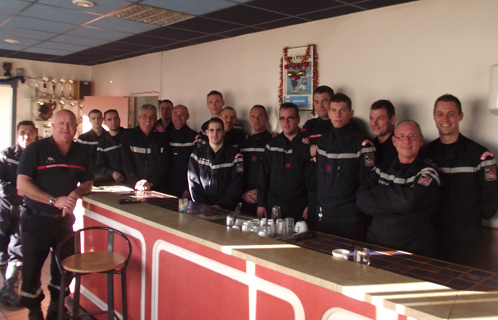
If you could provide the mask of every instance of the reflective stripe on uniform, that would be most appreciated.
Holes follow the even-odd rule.
[[[243,148],[239,150],[242,152],[264,152],[264,148]]]
[[[173,147],[190,147],[194,145],[194,143],[193,142],[183,143],[178,143],[170,142],[169,145]]]
[[[288,154],[292,154],[293,152],[293,150],[292,149],[286,150],[282,148],[276,147],[271,147],[268,145],[267,144],[266,148],[271,151],[274,151]]]
[[[359,151],[356,153],[328,153],[324,150],[317,148],[318,155],[319,154],[330,159],[352,159],[360,157],[362,154],[367,153],[373,152],[375,151],[375,147],[369,147],[367,148],[363,148]]]
[[[79,143],[83,144],[92,145],[97,145],[98,143],[98,141],[86,141],[78,139],[76,141]]]
[[[137,153],[146,154],[150,154],[151,152],[151,148],[144,148],[132,146],[130,146],[131,151]],[[160,151],[160,153],[163,153],[163,148],[161,148]]]
[[[113,146],[105,148],[98,147],[97,150],[98,151],[104,152],[108,152],[110,151],[121,147],[121,143],[120,145]]]
[[[21,291],[21,296],[22,296],[33,299],[37,298],[42,293],[42,289],[43,288],[39,287],[35,294],[28,293],[24,291]]]
[[[12,163],[13,164],[18,165],[19,161],[14,159],[6,158],[6,162]]]
[[[451,168],[449,167],[441,167],[437,169],[441,171],[441,172],[446,173],[452,174],[455,173],[474,173],[478,172],[481,168],[488,166],[494,165],[496,164],[496,160],[494,159],[490,159],[492,160],[481,161],[481,162],[478,166],[474,167],[455,167]]]
[[[210,163],[210,161],[208,159],[202,158],[197,157],[193,152],[191,155],[191,157],[195,160],[201,165],[207,166],[211,168],[212,169],[217,169],[231,167],[235,164],[241,162],[243,162],[243,158],[241,157],[234,159],[232,162],[219,164],[214,165]]]

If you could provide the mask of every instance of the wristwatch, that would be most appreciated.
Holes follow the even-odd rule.
[[[56,198],[54,197],[53,197],[49,200],[49,204],[53,206],[54,206],[56,202]]]

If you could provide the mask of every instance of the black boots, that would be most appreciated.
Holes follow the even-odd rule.
[[[51,299],[49,306],[47,310],[46,320],[57,320],[58,318],[58,314],[59,306],[58,299]],[[63,318],[65,320],[70,320],[71,316],[69,314],[68,310],[64,305]]]
[[[16,266],[13,264],[8,264],[5,273],[5,279],[3,287],[0,290],[0,302],[13,306],[20,306],[19,284],[21,279],[21,268]]]

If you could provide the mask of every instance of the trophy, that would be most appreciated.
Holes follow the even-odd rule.
[[[66,102],[62,100],[59,102],[60,104],[61,110],[66,108],[65,107]],[[62,99],[62,97],[60,98]]]
[[[68,99],[71,100],[73,100],[72,91],[72,86],[74,83],[74,81],[72,80],[68,80],[69,91],[69,95]]]
[[[52,88],[53,90],[52,95],[52,99],[56,99],[55,91],[56,87],[56,84],[59,82],[55,79],[54,79],[50,82],[52,82]]]
[[[35,98],[38,98],[39,90],[39,86],[40,88],[39,84],[35,84]]]
[[[47,93],[47,82],[48,82],[50,78],[46,77],[42,77],[41,79],[43,82],[43,88],[41,98],[44,99],[48,99],[49,97],[49,95]]]
[[[61,94],[59,99],[66,99],[64,95],[64,86],[67,81],[64,79],[60,79],[59,81],[61,84]]]
[[[12,76],[10,71],[12,70],[12,63],[10,62],[4,62],[2,66],[4,71],[5,71],[4,76],[9,77],[11,77]]]

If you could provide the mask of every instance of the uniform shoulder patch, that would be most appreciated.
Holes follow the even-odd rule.
[[[485,178],[486,181],[494,181],[497,179],[496,166],[494,165],[490,165],[492,166],[487,166],[484,168]]]
[[[494,156],[490,151],[486,151],[481,155],[480,160],[482,161],[489,157],[495,158],[494,157]]]
[[[367,152],[369,153],[364,154],[364,158],[365,166],[369,167],[374,166],[375,163],[374,158],[374,154],[371,152]]]
[[[366,146],[374,146],[374,145],[369,139],[365,139],[362,143],[361,146],[365,147]]]
[[[429,186],[433,179],[431,176],[424,174],[422,174],[419,178],[417,182],[419,184],[426,187]]]

